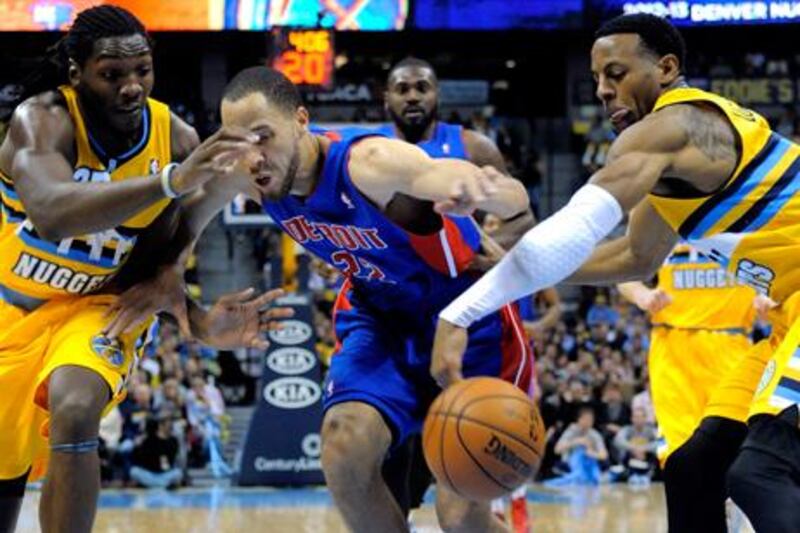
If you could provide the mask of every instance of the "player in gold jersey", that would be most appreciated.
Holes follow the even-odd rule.
[[[111,6],[101,6],[81,12],[56,51],[66,70],[57,82],[69,84],[33,95],[16,108],[0,153],[0,391],[0,531],[13,531],[27,479],[40,476],[43,463],[49,455],[49,469],[41,500],[41,524],[44,531],[90,531],[99,488],[98,425],[102,413],[123,398],[125,383],[136,361],[135,343],[144,326],[118,338],[103,335],[115,297],[110,293],[124,289],[124,283],[111,284],[132,255],[148,255],[142,243],[151,242],[176,221],[176,215],[184,208],[170,199],[199,189],[205,182],[225,175],[234,158],[258,139],[251,135],[223,130],[201,145],[194,130],[170,112],[167,106],[149,98],[153,83],[151,46],[143,25],[127,11]],[[182,246],[171,249],[149,249],[148,268],[162,261],[176,260]],[[229,312],[232,302],[248,299],[242,295],[223,301],[216,311]],[[251,315],[274,294],[247,302]],[[196,330],[208,316],[193,309],[192,324]],[[145,270],[132,270],[127,282],[141,280]],[[131,264],[135,268],[146,264],[140,260]],[[191,196],[181,202],[189,207]]]
[[[692,449],[699,438],[684,446],[704,419],[703,432],[711,425],[731,425],[727,420],[733,420],[739,434],[744,434],[745,413],[734,405],[732,410],[727,404],[728,392],[718,387],[724,376],[737,366],[752,346],[749,335],[758,309],[761,316],[769,309],[770,301],[737,281],[716,262],[709,259],[690,246],[679,243],[658,271],[658,285],[652,289],[637,281],[619,284],[618,289],[625,298],[650,314],[652,326],[648,359],[650,389],[661,440],[657,452],[663,468],[669,520],[675,530],[685,517],[697,513],[714,516],[718,524],[724,523],[726,494],[724,488],[726,469],[733,457],[719,463],[709,462],[705,468],[692,468],[700,477],[716,479],[716,484],[703,483],[704,489],[701,494],[685,490],[689,480],[679,476],[690,470],[682,466],[692,462]],[[723,468],[711,469],[713,464],[722,464]],[[692,529],[690,524],[683,524],[683,529]]]
[[[800,355],[795,355],[800,335],[800,146],[771,131],[766,119],[717,95],[688,87],[683,76],[685,49],[680,33],[667,21],[647,14],[618,16],[599,28],[591,53],[591,69],[597,83],[597,95],[619,135],[610,148],[606,167],[596,172],[565,207],[527,233],[500,263],[441,312],[431,367],[432,374],[444,386],[461,378],[460,367],[469,325],[504,304],[568,278],[571,283],[613,283],[651,277],[676,243],[679,235],[779,305],[770,314],[772,337],[756,345],[723,380],[727,407],[738,412],[728,424],[700,428],[685,446],[691,446],[692,457],[685,469],[686,490],[701,497],[708,479],[699,474],[715,462],[714,471],[725,467],[725,458],[737,457],[727,474],[730,495],[748,516],[757,531],[797,531],[800,520],[800,433],[797,404],[800,400]],[[681,524],[670,523],[671,531],[725,531],[713,510],[704,509]],[[596,248],[630,210],[627,235]],[[735,420],[749,417],[747,435],[740,451]]]

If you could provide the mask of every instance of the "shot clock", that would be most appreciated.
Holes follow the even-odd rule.
[[[307,30],[282,28],[273,30],[272,34],[275,53],[271,61],[272,67],[279,70],[298,86],[308,89],[330,89],[333,85],[334,59],[334,42],[333,31],[321,29]]]

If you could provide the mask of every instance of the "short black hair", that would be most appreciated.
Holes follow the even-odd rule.
[[[665,18],[649,14],[640,13],[623,15],[611,19],[602,24],[595,34],[595,40],[605,36],[628,33],[637,34],[640,38],[642,45],[649,51],[660,57],[673,53],[679,59],[679,67],[682,72],[685,68],[686,46],[683,38],[679,31]]]
[[[436,72],[433,66],[428,61],[411,56],[409,56],[397,62],[394,66],[392,66],[387,76],[387,85],[393,74],[399,69],[408,67],[415,68],[425,68],[430,70],[433,75],[434,81],[438,82]]]
[[[282,73],[275,69],[263,66],[255,66],[243,70],[236,74],[226,87],[223,94],[223,100],[236,101],[255,92],[262,93],[268,102],[275,104],[285,111],[292,112],[298,109],[302,104],[301,96],[296,86]]]

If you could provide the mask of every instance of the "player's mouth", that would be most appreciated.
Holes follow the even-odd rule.
[[[403,116],[407,118],[422,118],[425,114],[424,109],[417,107],[409,107],[403,110]]]
[[[142,106],[138,104],[137,105],[120,107],[116,108],[116,111],[119,115],[130,118],[135,118],[142,114]]]
[[[607,111],[608,118],[615,130],[620,131],[629,125],[633,122],[633,115],[630,110],[623,108],[616,109],[612,108]]]
[[[267,174],[260,174],[255,180],[258,187],[262,189],[266,189],[272,180],[272,176]]]

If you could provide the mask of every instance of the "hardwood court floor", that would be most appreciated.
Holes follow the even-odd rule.
[[[331,505],[330,497],[325,489],[259,489],[212,488],[208,489],[187,489],[173,492],[157,491],[103,491],[94,531],[113,533],[132,533],[233,532],[237,533],[286,532],[315,533],[319,532],[346,533],[341,519]],[[666,533],[666,520],[663,488],[659,483],[647,488],[632,488],[622,485],[549,489],[536,484],[529,492],[528,505],[533,517],[533,533],[607,532],[620,533]],[[39,496],[38,491],[30,491],[26,496],[18,531],[24,533],[38,531],[37,508]],[[431,533],[438,531],[432,505],[427,504],[413,515],[419,532]]]

